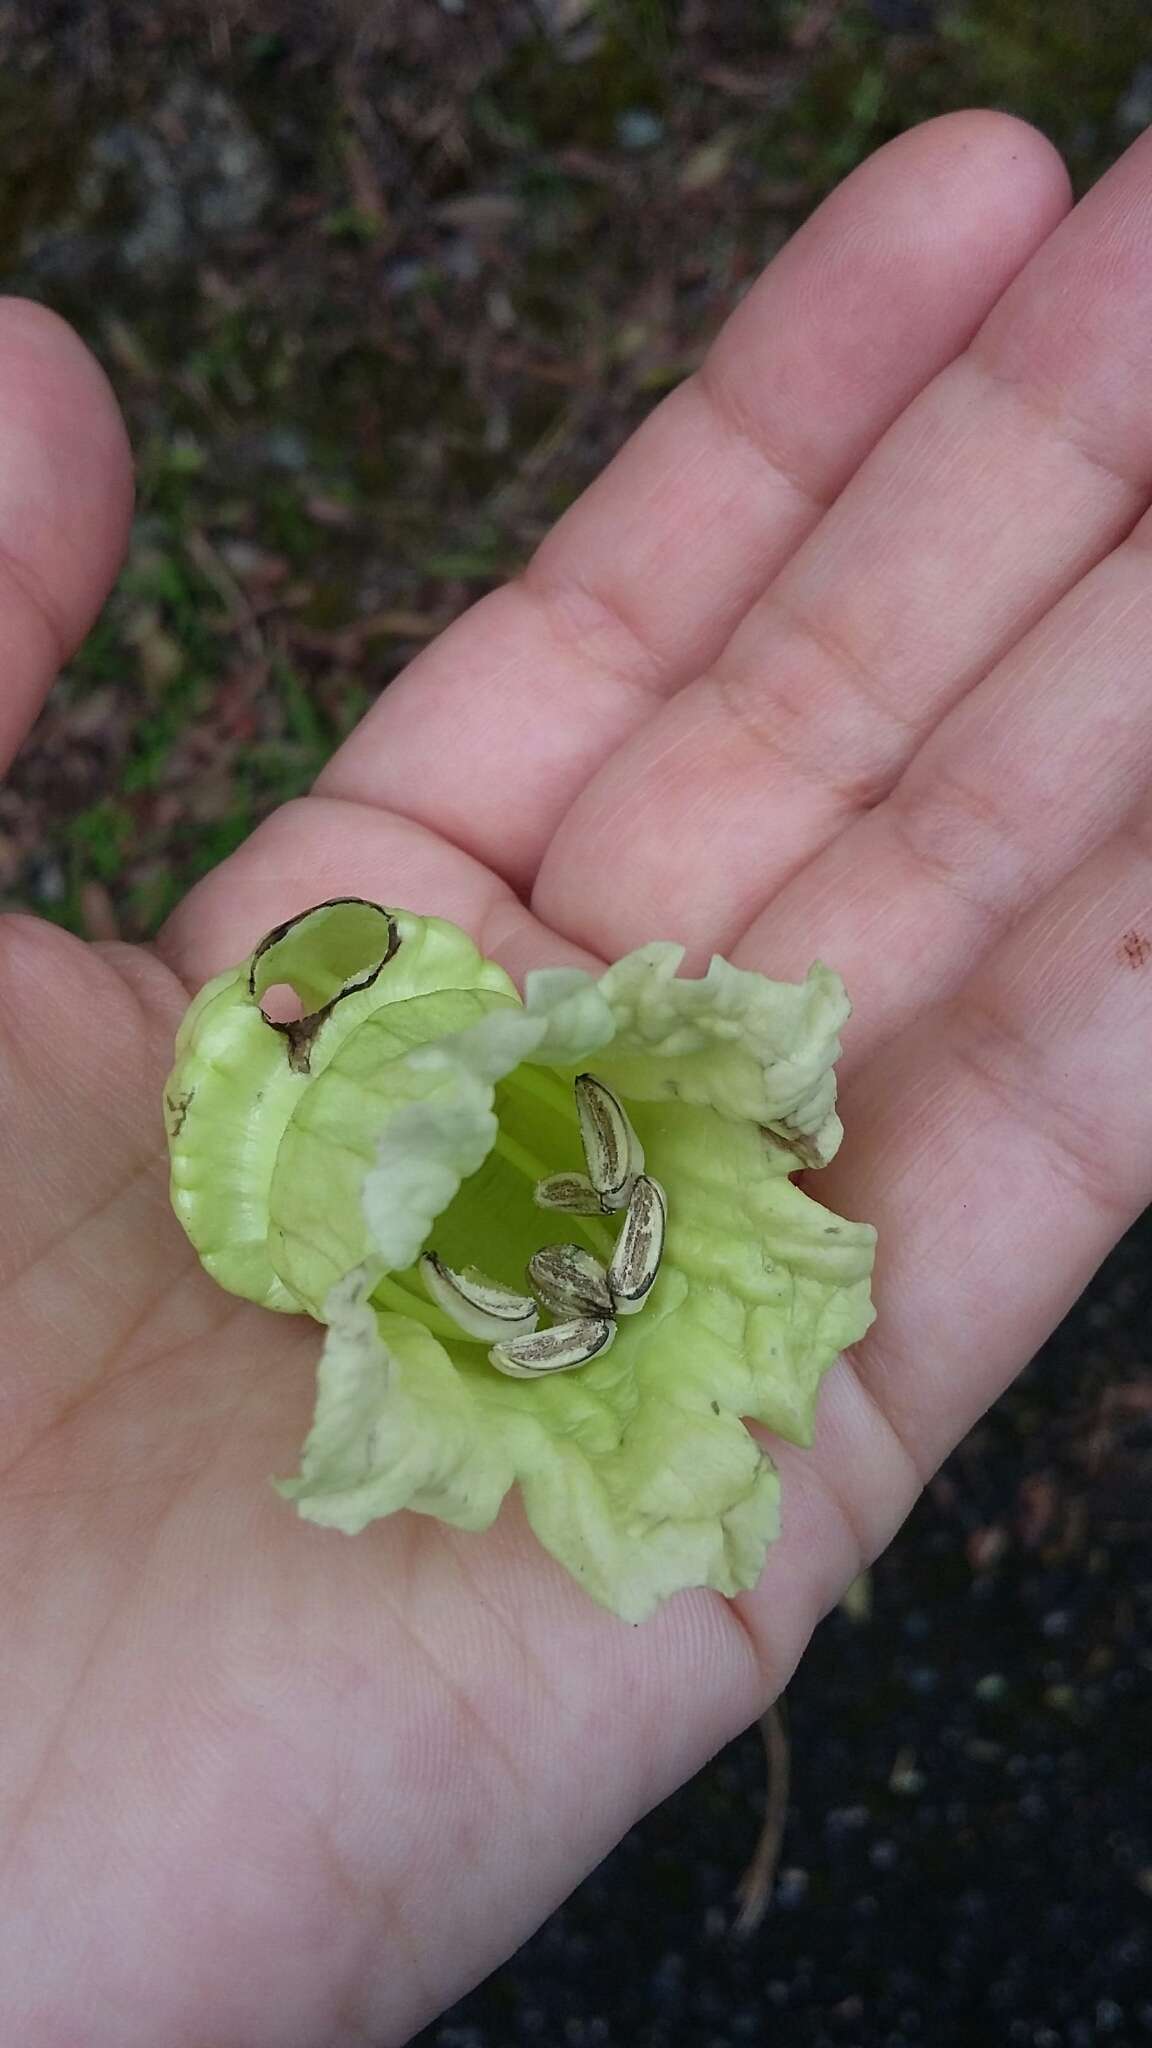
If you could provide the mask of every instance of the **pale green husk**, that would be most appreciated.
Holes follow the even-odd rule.
[[[349,1532],[405,1506],[469,1530],[487,1527],[515,1483],[538,1538],[596,1599],[633,1621],[680,1588],[705,1585],[728,1595],[754,1584],[778,1524],[777,1475],[742,1417],[806,1444],[822,1372],[869,1327],[873,1230],[833,1217],[794,1185],[791,1174],[832,1157],[840,1138],[833,1067],[848,1006],[838,977],[817,965],[802,984],[775,984],[716,959],[703,979],[678,978],[681,949],[656,943],[626,957],[598,978],[563,968],[528,976],[524,999],[454,926],[360,904],[333,904],[308,914],[199,996],[184,1025],[167,1092],[175,1206],[207,1266],[227,1286],[272,1308],[306,1310],[327,1324],[314,1420],[297,1476],[279,1485],[306,1518]],[[644,1310],[621,1322],[613,1348],[578,1371],[530,1381],[505,1378],[426,1296],[415,1267],[424,1248],[518,1287],[533,1249],[580,1234],[599,1256],[609,1255],[615,1224],[542,1211],[531,1200],[534,1178],[582,1164],[570,1081],[588,1066],[622,1098],[669,1203],[665,1262]],[[296,987],[315,1027],[296,1048],[261,1015],[260,1000],[280,981]]]

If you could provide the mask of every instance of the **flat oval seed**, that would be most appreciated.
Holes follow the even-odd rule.
[[[535,1330],[538,1319],[538,1306],[534,1299],[519,1294],[497,1282],[471,1271],[460,1272],[450,1268],[433,1252],[428,1252],[419,1261],[421,1275],[429,1295],[451,1318],[464,1333],[479,1340],[526,1336]]]
[[[605,1268],[590,1252],[574,1244],[544,1246],[529,1260],[528,1279],[535,1295],[551,1313],[566,1317],[611,1316],[612,1300]]]
[[[537,1183],[534,1192],[534,1201],[541,1209],[588,1215],[602,1215],[607,1213],[606,1206],[586,1176],[575,1172],[548,1176]]]
[[[574,1369],[590,1362],[609,1348],[616,1334],[616,1323],[609,1318],[586,1318],[555,1326],[551,1329],[493,1345],[489,1353],[490,1363],[507,1376],[529,1378]]]
[[[608,1280],[616,1312],[623,1315],[637,1312],[644,1304],[658,1273],[663,1253],[666,1223],[666,1200],[660,1184],[647,1175],[638,1174],[634,1182],[628,1208],[608,1270]]]
[[[592,1074],[582,1074],[575,1079],[574,1088],[580,1131],[591,1183],[607,1210],[618,1210],[627,1204],[634,1176],[644,1168],[644,1156],[640,1142],[621,1104],[610,1090]]]

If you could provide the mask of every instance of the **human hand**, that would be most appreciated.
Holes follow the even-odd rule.
[[[305,799],[284,809],[186,902],[153,951],[91,947],[23,918],[0,924],[0,1047],[4,1092],[2,1585],[7,1708],[0,1762],[0,2032],[11,2041],[129,2048],[341,2048],[400,2040],[514,1947],[628,1826],[780,1690],[818,1617],[899,1526],[925,1477],[1040,1342],[1152,1188],[1151,577],[1146,563],[1152,446],[1142,375],[1151,297],[1152,140],[1142,141],[1067,221],[1064,173],[1041,138],[1004,117],[973,114],[931,124],[878,154],[803,228],[736,312],[699,375],[671,396],[549,539],[520,583],[481,602],[393,685]],[[169,1210],[159,1096],[186,993],[308,903],[350,892],[450,916],[513,972],[669,936],[783,977],[821,955],[843,973],[855,1005],[843,1067],[844,1152],[817,1182],[820,1199],[880,1226],[877,1327],[825,1383],[814,1450],[780,1448],[785,1530],[754,1593],[682,1595],[637,1630],[595,1607],[530,1539],[514,1505],[481,1537],[405,1514],[348,1540],[297,1521],[267,1479],[292,1469],[310,1414],[317,1331],[224,1297],[201,1272]],[[125,445],[99,372],[51,316],[12,302],[0,314],[4,691],[0,740],[9,756],[115,570],[128,498]]]

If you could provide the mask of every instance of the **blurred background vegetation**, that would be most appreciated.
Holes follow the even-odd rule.
[[[130,561],[96,632],[59,684],[0,799],[0,902],[24,904],[92,936],[148,936],[186,885],[310,778],[359,713],[429,636],[511,569],[659,396],[692,369],[738,295],[828,188],[882,141],[932,113],[978,103],[1010,109],[1042,126],[1085,187],[1152,118],[1152,18],[1144,0],[348,0],[0,0],[0,258],[6,287],[42,298],[72,319],[104,362],[129,417],[141,492]],[[795,1740],[792,1802],[770,1918],[752,1943],[731,1943],[732,1889],[756,1836],[764,1764],[753,1733],[639,1829],[509,1967],[426,2035],[439,2048],[731,2048],[744,2041],[892,2048],[1021,2042],[1039,2048],[1136,2048],[1152,2039],[1151,1399],[1152,1232],[1147,1223],[1118,1250],[1076,1315],[950,1462],[871,1581],[824,1626],[789,1696]]]
[[[139,462],[140,506],[131,561],[99,628],[60,686],[0,803],[0,895],[93,934],[148,935],[193,876],[225,854],[269,808],[304,787],[334,742],[424,639],[512,567],[661,393],[691,369],[738,294],[828,187],[886,138],[935,111],[979,102],[1011,108],[1044,126],[1086,184],[1152,114],[1152,48],[1146,0],[563,0],[361,0],[298,7],[288,0],[0,0],[0,255],[6,287],[42,297],[72,318],[107,366],[126,410]]]

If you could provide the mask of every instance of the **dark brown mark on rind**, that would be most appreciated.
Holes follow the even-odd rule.
[[[322,1008],[299,1019],[280,1023],[261,1011],[266,1023],[285,1037],[288,1043],[288,1063],[294,1073],[307,1073],[310,1069],[311,1049],[321,1028],[338,1004],[346,998],[369,988],[399,949],[400,938],[396,922],[387,911],[365,899],[348,897],[329,899],[286,921],[264,936],[252,956],[248,986],[250,995],[255,999],[257,971],[259,960],[301,923],[321,910],[344,905],[361,905],[380,912],[387,922],[388,942],[383,956],[361,979],[347,984]]]
[[[799,1133],[789,1133],[784,1126],[771,1127],[765,1126],[761,1128],[762,1135],[767,1142],[796,1156],[801,1165],[808,1168],[817,1168],[821,1163],[820,1157],[811,1142]]]
[[[331,1011],[333,1004],[329,1004],[319,1011],[299,1020],[279,1024],[266,1016],[265,1021],[285,1036],[288,1042],[288,1065],[294,1073],[305,1074],[310,1071],[311,1049],[317,1035]],[[333,998],[333,1003],[340,999]]]
[[[190,1089],[183,1095],[175,1099],[166,1093],[165,1102],[171,1119],[169,1129],[171,1138],[178,1137],[182,1130],[196,1089]]]
[[[1120,944],[1119,953],[1120,959],[1135,971],[1145,967],[1152,958],[1152,940],[1138,930],[1134,928],[1124,934]]]

